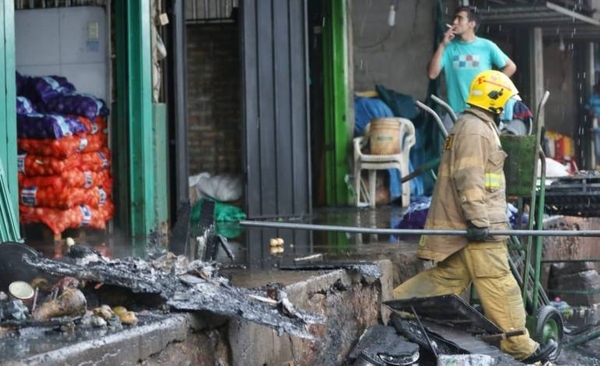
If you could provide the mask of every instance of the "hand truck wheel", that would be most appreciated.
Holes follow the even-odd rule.
[[[561,314],[557,309],[549,305],[540,307],[537,312],[535,333],[532,338],[537,341],[541,346],[545,345],[549,340],[554,340],[558,346],[555,352],[550,355],[550,361],[555,361],[558,357],[562,349],[562,341],[564,334],[564,326]]]

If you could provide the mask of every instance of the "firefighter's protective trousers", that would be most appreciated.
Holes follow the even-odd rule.
[[[409,279],[394,290],[393,294],[396,299],[409,299],[415,297],[428,297],[449,294],[461,295],[472,282],[478,294],[486,317],[506,332],[516,330],[523,330],[525,335],[515,336],[501,341],[501,347],[502,351],[511,355],[517,360],[521,360],[531,355],[539,345],[529,337],[525,324],[526,316],[519,286],[511,272],[508,262],[508,254],[506,242],[486,242],[484,243],[472,243],[440,262],[436,266],[424,271]]]

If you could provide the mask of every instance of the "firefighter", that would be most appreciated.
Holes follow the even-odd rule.
[[[551,340],[542,347],[530,337],[525,326],[525,311],[519,286],[511,272],[508,261],[507,236],[488,236],[489,230],[505,230],[509,228],[508,224],[503,167],[506,154],[501,147],[497,122],[508,99],[517,96],[518,90],[507,76],[499,71],[490,70],[479,73],[472,82],[467,101],[469,107],[459,118],[446,140],[430,207],[425,225],[425,229],[447,229],[466,230],[467,236],[421,236],[417,254],[419,258],[436,262],[435,266],[412,277],[394,290],[394,298],[405,299],[452,294],[461,295],[472,283],[478,293],[486,317],[506,332],[522,329],[523,335],[511,337],[501,342],[501,349],[523,363],[546,362],[549,355],[556,350],[557,344]]]

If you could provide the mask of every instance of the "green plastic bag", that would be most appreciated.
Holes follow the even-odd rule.
[[[235,206],[213,200],[207,197],[203,197],[195,203],[190,216],[190,219],[192,227],[192,231],[194,235],[200,235],[196,232],[199,223],[202,204],[206,201],[215,201],[215,211],[214,209],[216,232],[219,234],[227,238],[233,238],[242,234],[243,230],[239,225],[239,221],[246,219],[247,215],[239,208]]]

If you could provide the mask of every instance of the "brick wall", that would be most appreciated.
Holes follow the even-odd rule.
[[[189,129],[188,134],[190,175],[206,172],[213,174],[221,174],[225,173],[238,174],[242,172],[241,163],[241,98],[238,28],[237,24],[225,23],[227,24],[191,24],[187,26],[187,43],[188,103]]]

